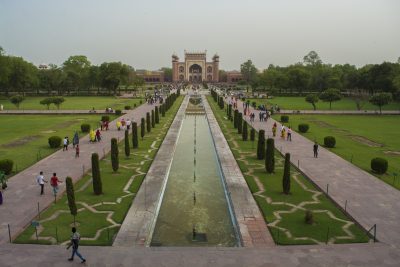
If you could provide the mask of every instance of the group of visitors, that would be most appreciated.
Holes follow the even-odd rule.
[[[76,153],[75,152],[75,157],[79,157],[79,136],[77,131],[75,131],[73,138],[72,144],[74,149]],[[63,151],[68,151],[69,145],[70,144],[69,137],[67,136],[65,136],[63,140]]]
[[[117,120],[116,125],[118,131],[123,130],[130,130],[130,129],[132,122],[129,118],[126,121],[123,117],[121,120]]]
[[[109,121],[105,120],[106,121],[100,121],[100,127],[101,131],[105,130],[108,131],[109,129]]]
[[[100,129],[98,129],[95,131],[92,129],[89,134],[90,140],[91,143],[100,142],[101,140],[101,134]],[[78,156],[76,157],[79,157],[79,153]]]
[[[58,192],[59,188],[58,189],[59,183],[61,183],[63,182],[59,180],[56,173],[53,173],[53,175],[50,179],[50,184],[52,188],[53,192],[54,195],[56,196]],[[36,178],[36,180],[38,184],[40,187],[40,195],[43,195],[44,193],[44,187],[45,183],[49,183],[48,182],[44,177],[43,171],[40,171],[39,175]]]

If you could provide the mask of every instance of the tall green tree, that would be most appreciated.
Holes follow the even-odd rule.
[[[141,118],[141,135],[142,141],[145,135],[145,123],[146,125],[145,120],[144,118]]]
[[[151,129],[151,127],[150,114],[148,111],[146,114],[146,122],[147,132],[150,133]]]
[[[243,121],[242,134],[242,139],[243,141],[247,141],[248,137],[248,128],[247,123],[244,119]]]
[[[125,130],[125,138],[124,143],[125,147],[124,148],[125,152],[125,156],[128,157],[130,156],[130,151],[129,136],[129,131],[127,130]]]
[[[237,122],[238,134],[242,134],[242,130],[243,122],[242,113],[238,113],[237,120]]]
[[[305,101],[311,104],[312,104],[314,110],[316,110],[316,104],[318,101],[318,96],[315,94],[308,94],[305,99]]]
[[[66,181],[66,189],[68,204],[70,211],[71,215],[73,215],[74,219],[74,226],[75,224],[75,218],[77,214],[77,206],[76,206],[74,190],[73,182],[71,178],[72,177],[67,177],[65,183]]]
[[[380,114],[382,114],[382,106],[389,104],[392,99],[392,97],[390,93],[379,93],[372,96],[369,101],[374,105],[378,106],[380,111]]]
[[[274,172],[275,164],[274,152],[275,150],[274,139],[272,138],[268,138],[267,140],[266,149],[265,166],[267,173],[272,173]]]
[[[92,177],[94,194],[97,195],[103,194],[102,193],[102,184],[100,172],[99,163],[99,157],[97,153],[93,153],[91,157],[92,169]]]
[[[254,64],[253,64],[251,60],[247,60],[246,62],[242,63],[240,68],[241,74],[242,74],[245,81],[249,84],[251,84],[257,81],[258,77],[257,78],[257,73],[258,71]]]
[[[330,110],[331,108],[332,102],[338,101],[341,99],[341,95],[339,90],[335,89],[327,89],[319,95],[319,97],[322,101],[327,102],[329,102],[330,106]]]
[[[112,168],[114,172],[117,172],[119,168],[119,156],[118,143],[116,138],[112,138],[111,141],[111,158]],[[129,143],[128,146],[129,148]]]
[[[155,114],[154,110],[151,110],[151,127],[154,128],[155,126]]]
[[[9,99],[11,103],[15,105],[17,108],[18,110],[20,106],[20,105],[24,100],[25,98],[21,95],[16,95],[11,97],[9,98],[11,99]]]
[[[283,193],[287,195],[288,194],[290,193],[290,157],[290,153],[286,153],[285,156],[284,170],[282,182],[283,189]]]
[[[265,132],[264,130],[260,130],[259,132],[257,148],[257,159],[260,160],[264,159],[265,157]]]
[[[133,148],[138,148],[138,133],[137,124],[138,123],[134,122],[132,124],[132,140]]]
[[[155,123],[158,124],[159,124],[159,108],[157,105],[155,108]]]

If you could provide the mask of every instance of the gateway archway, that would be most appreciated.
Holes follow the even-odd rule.
[[[189,81],[192,82],[202,82],[202,68],[201,66],[197,64],[194,64],[189,67]]]

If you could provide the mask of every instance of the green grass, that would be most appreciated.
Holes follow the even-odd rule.
[[[400,116],[392,115],[294,115],[289,115],[289,123],[296,131],[299,123],[308,123],[310,127],[309,131],[302,135],[313,141],[315,140],[322,145],[324,137],[330,135],[336,137],[336,147],[329,150],[351,162],[362,169],[378,177],[387,183],[399,189],[400,189]],[[380,157],[387,159],[389,163],[389,167],[386,174],[380,175],[372,172],[370,166],[371,158]],[[398,176],[394,184],[393,173],[397,173]],[[388,154],[387,151],[397,151],[399,154]],[[279,119],[279,114],[274,118]]]
[[[233,129],[233,123],[226,119],[225,111],[219,109],[217,105],[210,96],[208,98],[209,102],[242,172],[251,191],[268,224],[269,229],[276,243],[284,245],[303,244],[315,244],[326,242],[328,230],[329,232],[329,242],[338,243],[368,242],[369,238],[366,235],[363,229],[358,226],[348,217],[329,199],[305,177],[297,171],[295,167],[291,165],[291,192],[288,196],[282,193],[282,188],[283,166],[284,160],[277,150],[275,152],[275,173],[271,174],[266,173],[264,165],[264,160],[257,160],[255,152],[257,145],[257,141],[242,141],[241,135],[237,134],[237,129]],[[310,225],[305,223],[304,219],[305,215],[305,210],[309,210],[313,211],[314,219],[314,224]],[[343,228],[346,224],[351,234],[346,233]],[[260,186],[256,184],[258,179]]]
[[[269,106],[277,104],[281,109],[288,110],[314,110],[311,104],[305,101],[305,97],[275,97],[271,99],[263,99],[249,98],[251,104],[254,100],[258,105],[263,104]],[[357,110],[355,102],[349,98],[344,98],[339,101],[332,103],[332,110]],[[382,106],[382,110],[400,110],[400,102],[393,102],[383,107]],[[374,110],[379,111],[378,107],[373,105],[366,100],[363,105],[361,110]],[[329,110],[329,102],[323,102],[320,100],[316,104],[318,110]]]
[[[141,99],[132,99],[103,96],[89,96],[85,97],[64,97],[65,101],[60,107],[60,109],[65,110],[90,110],[94,107],[95,109],[100,110],[110,107],[114,109],[119,109],[123,110],[125,106],[130,105],[133,109],[134,104],[139,105]],[[20,105],[20,110],[26,109],[27,110],[46,110],[48,106],[41,105],[40,101],[47,97],[43,96],[44,97],[26,97],[24,101]],[[18,108],[7,99],[5,98],[0,98],[0,102],[4,107],[5,110],[14,110]],[[53,103],[50,107],[51,111],[57,109]]]
[[[165,117],[160,117],[160,122],[150,133],[145,136],[143,140],[139,139],[139,149],[131,149],[131,156],[126,158],[124,152],[124,142],[119,143],[119,149],[120,169],[114,174],[111,167],[110,154],[100,161],[100,165],[103,188],[103,194],[99,196],[93,194],[91,179],[91,173],[87,174],[74,185],[75,191],[75,198],[77,203],[78,209],[84,209],[79,211],[76,220],[79,231],[82,237],[81,244],[92,245],[111,245],[115,236],[119,229],[118,225],[111,228],[106,228],[114,225],[106,220],[108,214],[112,213],[110,218],[117,224],[122,223],[135,195],[139,189],[145,175],[139,172],[147,173],[153,159],[173,120],[183,98],[179,97],[171,109],[167,112]],[[68,241],[70,236],[70,229],[74,219],[70,214],[65,193],[55,205],[54,203],[42,213],[40,221],[43,229],[39,234],[40,238],[51,238],[51,240],[45,240],[32,238],[35,232],[33,227],[29,226],[16,238],[15,243],[31,243],[38,244],[62,243]],[[82,201],[98,211],[109,213],[93,213],[81,205]],[[132,193],[122,191],[132,176],[135,176],[128,190]],[[96,234],[100,229],[104,229],[96,240],[84,240],[84,238],[94,238]],[[48,218],[60,211],[66,211],[55,218],[47,221]],[[150,150],[151,145],[156,140],[155,149]],[[58,240],[56,240],[56,230],[57,228]],[[145,159],[148,156],[150,160]]]
[[[53,115],[49,116],[43,115],[0,115],[0,125],[2,125],[0,133],[0,159],[10,159],[14,161],[14,174],[30,166],[39,160],[57,151],[49,147],[48,140],[49,136],[59,136],[62,138],[68,135],[71,141],[76,130],[82,136],[87,135],[80,132],[80,127],[82,123],[88,123],[93,127],[97,127],[101,117],[100,115]],[[112,114],[111,119],[115,118]]]

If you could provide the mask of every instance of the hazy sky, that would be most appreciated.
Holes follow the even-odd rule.
[[[60,64],[71,55],[83,54],[87,56],[93,64],[99,64],[105,61],[121,61],[136,68],[157,69],[164,66],[171,66],[171,56],[175,51],[182,60],[185,49],[189,51],[207,50],[209,59],[215,52],[220,55],[220,68],[228,70],[239,69],[241,63],[251,58],[257,67],[264,68],[271,64],[286,65],[298,62],[311,50],[315,50],[324,62],[335,63],[351,63],[359,66],[369,63],[380,63],[384,61],[396,61],[400,54],[400,0],[195,0],[140,0],[9,0],[0,0],[0,44],[8,54],[21,56],[35,64],[46,63]]]

